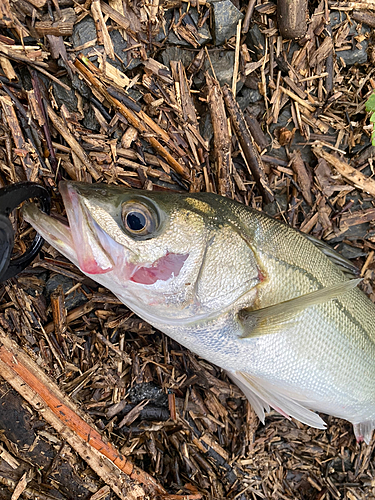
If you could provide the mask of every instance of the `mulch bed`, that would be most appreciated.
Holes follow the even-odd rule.
[[[286,40],[293,9],[270,2],[179,0],[122,2],[118,0],[2,0],[0,7],[0,187],[25,180],[40,182],[53,192],[53,213],[64,214],[57,183],[62,179],[107,183],[147,190],[218,193],[264,211],[302,231],[328,242],[356,265],[363,279],[360,287],[374,300],[375,204],[374,149],[365,104],[375,87],[375,2],[309,2],[305,17],[303,3],[297,4],[299,40]],[[89,447],[91,431],[112,451],[118,449],[124,462],[120,472],[105,459],[87,458],[79,445],[73,446],[74,433],[52,425],[47,408],[38,410],[32,394],[22,393],[23,384],[0,370],[0,499],[79,499],[139,498],[200,499],[354,500],[375,498],[374,445],[357,444],[349,422],[325,416],[327,431],[313,429],[271,411],[263,426],[241,393],[218,368],[202,360],[138,318],[107,291],[90,280],[46,243],[37,259],[24,273],[0,286],[0,328],[10,340],[9,351],[30,360],[30,369],[77,416]],[[14,254],[21,254],[34,234],[18,212],[11,216],[17,236]]]

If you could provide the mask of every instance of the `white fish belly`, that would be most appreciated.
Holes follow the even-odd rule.
[[[300,314],[287,324],[282,331],[254,338],[241,339],[235,319],[229,316],[219,318],[214,323],[186,328],[171,328],[162,324],[154,325],[197,354],[228,371],[242,371],[270,384],[274,389],[311,409],[346,419],[354,423],[369,420],[375,420],[375,348],[373,343],[358,330],[347,334],[350,319],[343,315],[337,319],[337,304],[332,301],[322,306],[312,307]],[[326,318],[336,317],[335,322]],[[352,325],[353,330],[361,328]],[[343,329],[337,328],[340,323]]]

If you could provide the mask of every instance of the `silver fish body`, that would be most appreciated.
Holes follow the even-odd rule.
[[[370,442],[375,420],[375,305],[356,287],[357,281],[347,277],[344,260],[330,249],[266,215],[225,198],[202,193],[185,195],[135,191],[104,185],[88,185],[77,183],[63,183],[61,189],[67,212],[70,228],[43,214],[32,204],[25,209],[25,217],[48,241],[82,269],[84,273],[108,288],[141,317],[197,354],[223,368],[237,385],[242,389],[262,421],[271,406],[287,417],[291,416],[314,427],[323,428],[326,424],[314,410],[343,418],[353,423],[357,438]]]

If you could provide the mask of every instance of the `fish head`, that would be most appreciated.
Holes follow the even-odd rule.
[[[41,212],[35,205],[29,204],[24,210],[24,216],[47,241],[80,268],[82,272],[109,289],[124,303],[142,317],[152,323],[167,322],[172,325],[194,321],[223,312],[241,298],[246,297],[246,306],[254,300],[255,288],[262,278],[256,255],[248,241],[237,227],[228,221],[228,214],[224,215],[217,197],[141,191],[103,184],[88,184],[76,182],[62,182],[59,186],[66,210],[69,226]]]

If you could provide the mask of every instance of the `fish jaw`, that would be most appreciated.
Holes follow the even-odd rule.
[[[114,264],[110,256],[112,254],[105,250],[100,240],[100,234],[101,230],[97,226],[83,204],[77,191],[70,183],[62,182],[60,185],[60,190],[66,210],[73,241],[76,249],[78,265],[84,274],[103,274],[113,270]]]
[[[71,261],[86,275],[93,276],[109,273],[114,270],[115,264],[112,256],[123,263],[128,252],[124,251],[124,247],[118,244],[106,235],[104,231],[97,225],[85,207],[78,193],[70,183],[60,183],[60,189],[66,210],[68,225],[42,212],[35,204],[27,203],[23,210],[24,219],[32,225],[44,239]],[[127,268],[125,265],[123,275]]]
[[[185,262],[189,255],[168,252],[153,261],[145,262],[138,258],[136,250],[126,241],[116,242],[94,218],[99,209],[90,199],[87,195],[88,188],[84,189],[81,185],[69,182],[61,182],[59,187],[65,207],[74,245],[83,251],[76,251],[80,269],[86,274],[91,275],[105,274],[112,271],[111,278],[121,286],[121,282],[126,289],[128,284],[147,285],[155,285],[158,281],[165,282],[174,277],[178,276]]]
[[[78,268],[78,259],[72,237],[71,231],[69,226],[43,212],[33,203],[26,203],[23,208],[23,217],[25,221],[31,224],[34,228],[47,242],[75,264]]]

